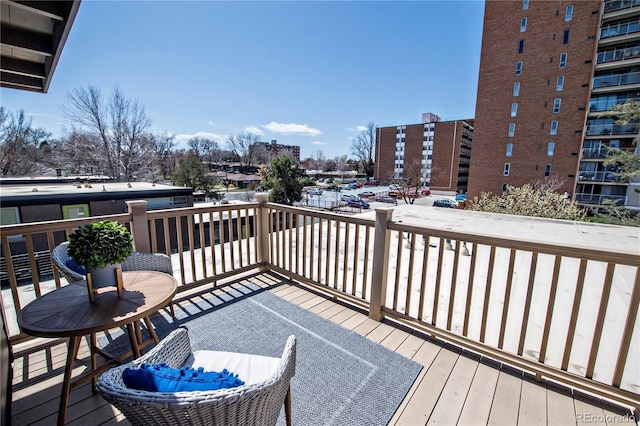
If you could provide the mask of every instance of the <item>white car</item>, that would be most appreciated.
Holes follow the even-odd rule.
[[[393,190],[397,191],[401,189],[400,188],[398,185],[394,184],[390,184],[389,186],[389,190]]]

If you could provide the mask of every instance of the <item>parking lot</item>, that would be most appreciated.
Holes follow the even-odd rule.
[[[303,193],[303,203],[310,207],[327,208],[331,208],[331,206],[340,205],[344,196],[351,196],[358,197],[365,192],[370,192],[375,195],[361,199],[365,201],[370,205],[370,209],[374,209],[380,207],[385,207],[408,204],[401,198],[390,197],[389,202],[374,201],[376,197],[389,195],[389,186],[365,186],[355,189],[342,189],[339,191],[325,190],[326,185],[318,185],[307,193]],[[433,205],[434,200],[441,199],[446,199],[453,200],[454,196],[448,196],[433,194],[427,196],[421,196],[415,199],[414,205],[429,206]],[[322,190],[321,195],[316,195],[318,189]],[[395,200],[396,203],[391,202]]]

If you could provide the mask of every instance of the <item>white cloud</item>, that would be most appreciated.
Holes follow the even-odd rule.
[[[205,132],[199,132],[192,134],[175,134],[175,140],[176,144],[186,147],[189,140],[196,137],[210,139],[215,141],[219,143],[225,143],[227,139],[227,135],[222,135],[213,133]]]
[[[369,129],[368,128],[367,126],[356,126],[356,130],[359,132],[365,131]]]
[[[262,126],[263,127],[272,132],[286,135],[293,134],[309,136],[316,136],[322,134],[322,131],[308,126],[307,124],[283,123],[271,122],[267,124]]]
[[[264,132],[259,128],[255,126],[247,126],[245,129],[245,131],[253,134],[263,136],[264,134]]]
[[[355,132],[361,132],[368,129],[368,127],[367,126],[363,126],[359,125],[355,127],[349,127],[345,128],[345,130]]]
[[[328,143],[319,141],[315,141],[311,142],[311,145],[328,145]]]

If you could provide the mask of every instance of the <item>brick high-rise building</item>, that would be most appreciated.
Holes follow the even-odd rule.
[[[255,142],[250,149],[256,149],[257,146],[264,150],[270,162],[272,158],[282,155],[289,154],[292,158],[295,163],[300,163],[300,146],[278,144],[276,140],[271,140],[271,142]]]
[[[473,120],[461,120],[441,122],[439,117],[429,112],[423,115],[422,123],[377,128],[376,134],[375,164],[374,177],[380,182],[387,185],[392,179],[406,178],[420,173],[421,182],[435,191],[454,193],[467,191],[468,169],[471,152],[471,142],[473,138]]]
[[[600,205],[603,199],[610,198],[631,207],[638,207],[637,184],[623,182],[614,175],[616,169],[603,166],[605,146],[633,150],[632,140],[638,133],[638,127],[615,124],[615,118],[601,116],[615,104],[640,98],[640,2],[628,0],[602,1],[536,1],[532,0],[502,1],[486,0],[475,119],[474,152],[470,167],[469,196],[476,196],[485,191],[499,193],[509,185],[517,186],[536,181],[542,182],[554,177],[564,182],[559,191],[565,191],[583,204]]]

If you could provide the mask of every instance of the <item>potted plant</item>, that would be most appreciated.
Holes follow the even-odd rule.
[[[77,264],[84,267],[91,276],[92,285],[94,288],[112,285],[116,285],[116,278],[115,269],[119,267],[122,262],[132,255],[133,249],[133,239],[127,228],[116,221],[104,220],[86,224],[78,228],[70,235],[69,240],[68,254]]]

